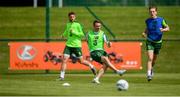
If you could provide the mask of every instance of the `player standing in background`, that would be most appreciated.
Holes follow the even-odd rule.
[[[158,17],[157,14],[157,7],[151,6],[153,7],[149,7],[150,18],[149,18],[145,21],[146,25],[146,29],[145,30],[142,34],[143,37],[147,38],[146,43],[147,54],[148,58],[147,67],[147,80],[150,81],[151,81],[154,74],[153,71],[153,67],[155,64],[156,58],[157,60],[157,55],[158,55],[162,45],[162,38],[163,32],[165,32],[169,31],[169,27],[165,21],[162,17]]]
[[[88,46],[90,51],[90,55],[92,59],[99,63],[103,65],[101,69],[99,71],[97,75],[93,80],[93,82],[99,84],[99,79],[104,73],[107,69],[108,67],[114,71],[116,73],[121,75],[125,72],[127,71],[125,70],[119,70],[116,68],[115,67],[110,61],[108,57],[108,55],[104,49],[104,42],[106,42],[108,46],[108,47],[112,47],[111,46],[110,40],[109,42],[106,36],[102,30],[100,29],[101,27],[101,23],[99,21],[95,20],[93,23],[93,25],[94,29],[89,31],[88,30],[87,38]]]
[[[69,21],[66,25],[66,28],[63,34],[64,37],[67,37],[66,46],[63,53],[64,55],[63,54],[63,59],[61,67],[60,76],[59,75],[60,80],[64,80],[66,65],[68,64],[66,64],[68,60],[70,57],[70,55],[74,54],[78,59],[79,57],[79,62],[84,65],[89,66],[92,71],[94,75],[96,75],[96,71],[93,65],[89,62],[83,59],[82,54],[82,49],[81,51],[82,43],[81,45],[82,40],[81,40],[84,36],[83,29],[81,25],[75,20],[76,18],[76,16],[74,12],[70,12],[68,15],[69,19]]]

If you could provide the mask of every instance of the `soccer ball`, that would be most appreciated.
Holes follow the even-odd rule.
[[[118,90],[123,91],[124,91],[128,90],[129,86],[128,82],[126,80],[122,79],[121,79],[117,81],[116,85]]]

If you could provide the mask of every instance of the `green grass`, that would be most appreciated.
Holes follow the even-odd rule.
[[[41,7],[35,9],[30,7],[8,7],[0,7],[0,23],[1,21],[0,30],[0,38],[45,38],[45,8]],[[145,19],[149,17],[147,8],[145,7],[90,7],[95,14],[107,25],[116,36],[117,38],[126,39],[138,38],[138,39],[142,38],[140,34],[144,31],[145,25]],[[95,18],[87,11],[85,7],[65,7],[61,8],[51,8],[50,11],[50,37],[53,38],[58,38],[58,35],[62,33],[64,30],[65,25],[68,20],[67,16],[68,12],[73,11],[77,13],[77,20],[84,25],[84,30],[87,31],[92,28],[92,23]],[[180,20],[180,7],[177,6],[173,7],[169,6],[171,7],[159,7],[159,16],[160,16],[164,17],[168,24],[169,24],[171,31],[167,33],[164,34],[164,38],[178,38],[180,37],[179,30],[180,22],[176,22]],[[108,32],[107,31],[108,36],[110,36]]]
[[[58,96],[56,95],[83,96],[135,96],[175,96],[180,95],[180,74],[174,74],[176,73],[171,74],[165,73],[166,74],[157,73],[152,81],[153,82],[147,82],[145,75],[146,74],[128,74],[128,73],[122,77],[117,76],[119,75],[113,74],[105,74],[100,81],[101,81],[101,85],[98,85],[91,83],[93,76],[88,74],[67,74],[66,79],[65,81],[56,81],[58,74],[11,74],[3,75],[1,78],[0,84],[1,92],[0,90],[0,95],[18,95],[16,96],[25,95],[51,95]],[[118,91],[116,88],[116,83],[120,78],[125,79],[129,82],[129,87],[128,91]],[[71,87],[65,87],[61,85],[66,82],[71,83]]]
[[[115,34],[119,38],[141,38],[140,34],[141,34],[145,27],[145,18],[146,20],[149,16],[147,8],[143,7],[104,7],[100,8],[96,7],[91,9],[107,24],[107,25]],[[167,38],[173,37],[177,37],[174,35],[180,35],[179,32],[180,28],[176,26],[180,25],[179,22],[175,22],[178,21],[179,21],[180,14],[180,8],[178,7],[159,7],[158,10],[159,10],[159,14],[157,15],[164,17],[171,29],[170,33],[166,33],[164,36]]]

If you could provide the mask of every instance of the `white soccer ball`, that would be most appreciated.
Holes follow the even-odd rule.
[[[128,90],[129,86],[128,82],[126,80],[122,79],[121,79],[117,81],[116,85],[118,90],[124,91]]]

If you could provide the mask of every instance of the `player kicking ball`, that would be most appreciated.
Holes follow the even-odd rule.
[[[108,67],[114,71],[116,73],[120,75],[122,75],[127,71],[125,70],[119,70],[116,68],[115,67],[110,61],[108,57],[108,55],[104,49],[104,42],[107,43],[108,47],[112,47],[111,46],[110,40],[109,42],[105,34],[101,29],[101,22],[96,20],[93,23],[93,30],[88,31],[87,35],[87,39],[88,45],[90,51],[90,55],[93,60],[103,65],[101,69],[99,71],[97,75],[93,80],[93,84],[94,83],[100,84],[99,80],[100,78],[104,73],[107,69]]]

